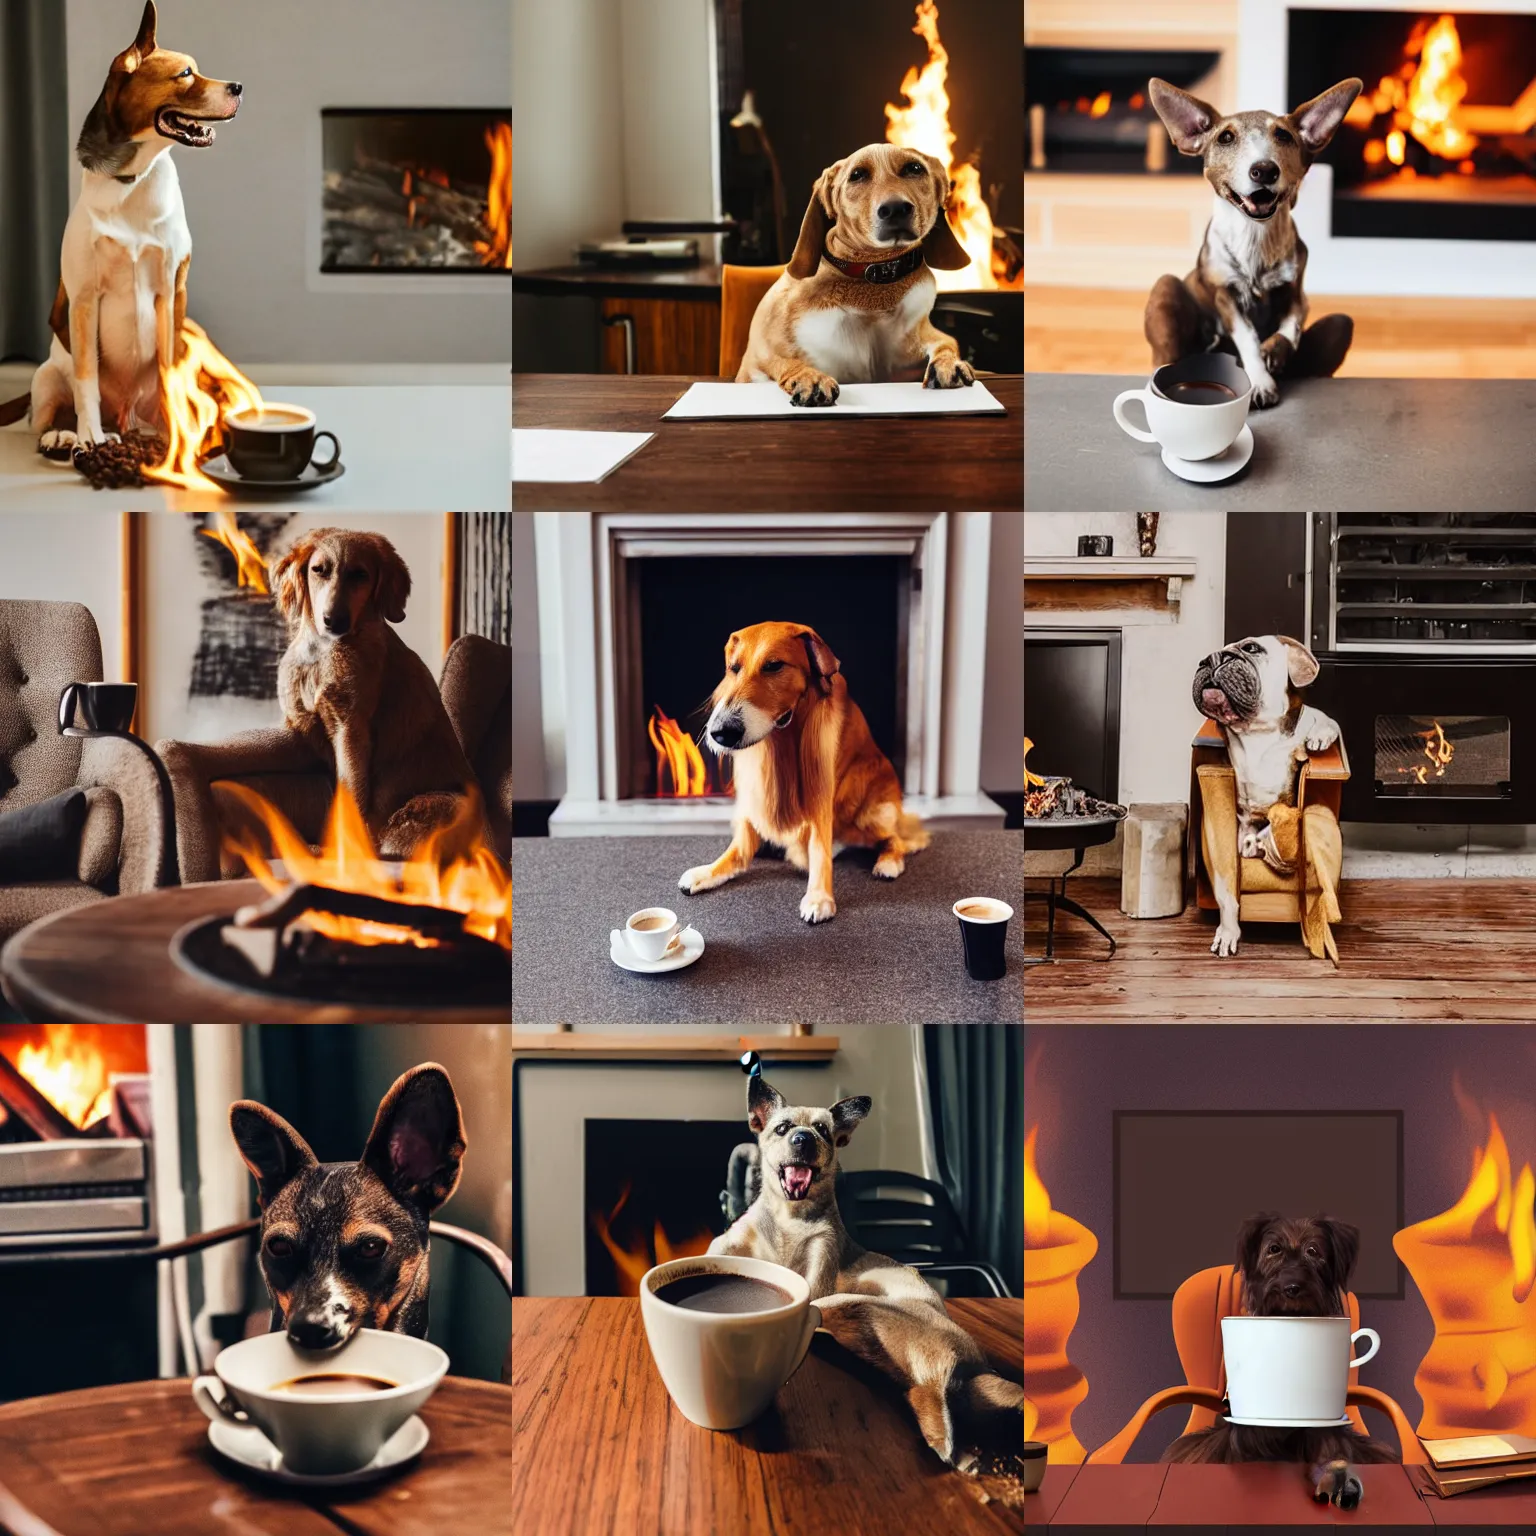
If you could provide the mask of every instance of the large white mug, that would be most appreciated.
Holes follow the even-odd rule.
[[[1281,1424],[1337,1422],[1344,1417],[1350,1371],[1376,1356],[1381,1339],[1371,1328],[1352,1330],[1349,1317],[1226,1317],[1221,1320],[1228,1397],[1232,1418]],[[1363,1355],[1351,1358],[1354,1341],[1368,1337],[1371,1345]]]
[[[803,1360],[822,1317],[810,1302],[807,1282],[791,1269],[749,1257],[703,1255],[670,1261],[653,1267],[643,1276],[639,1287],[642,1321],[654,1361],[671,1398],[683,1415],[696,1425],[713,1430],[735,1429],[759,1417]],[[656,1293],[669,1282],[706,1274],[740,1275],[767,1282],[789,1296],[785,1303],[753,1312],[714,1312],[689,1309],[666,1302]]]
[[[1238,438],[1246,421],[1252,392],[1251,380],[1237,362],[1221,352],[1186,358],[1158,369],[1145,388],[1121,392],[1112,407],[1115,420],[1125,432],[1140,441],[1159,444],[1178,458],[1197,461],[1212,458],[1224,452]],[[1126,416],[1125,407],[1132,400],[1142,400],[1150,432],[1141,430]],[[1203,396],[1211,397],[1207,403],[1188,403]]]
[[[429,1399],[448,1368],[449,1356],[433,1343],[405,1334],[361,1328],[344,1346],[323,1355],[297,1349],[283,1332],[273,1332],[224,1348],[213,1361],[214,1376],[198,1376],[191,1386],[196,1404],[210,1420],[256,1425],[282,1454],[285,1470],[306,1475],[347,1473],[369,1465],[385,1442]],[[302,1376],[353,1374],[395,1383],[389,1388],[317,1397],[278,1389]]]

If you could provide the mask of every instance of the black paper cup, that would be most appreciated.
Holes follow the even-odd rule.
[[[994,981],[1002,978],[1006,971],[1004,950],[1008,921],[1014,915],[1012,906],[995,898],[979,896],[957,900],[952,909],[960,925],[966,971],[971,978],[980,981]]]

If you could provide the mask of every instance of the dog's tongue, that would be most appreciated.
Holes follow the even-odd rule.
[[[783,1180],[786,1191],[791,1198],[798,1199],[808,1194],[813,1178],[814,1170],[808,1167],[796,1166],[785,1166],[782,1171]]]
[[[1205,709],[1215,714],[1220,714],[1228,711],[1228,702],[1224,691],[1215,687],[1208,687],[1202,690],[1202,704]]]

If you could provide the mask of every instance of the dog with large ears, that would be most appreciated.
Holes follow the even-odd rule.
[[[921,377],[927,388],[971,386],[975,373],[960,357],[955,341],[929,323],[937,286],[930,268],[961,270],[971,263],[944,214],[950,188],[947,169],[933,156],[887,144],[870,144],[826,168],[814,184],[793,255],[755,310],[737,382],[774,380],[796,405],[829,406],[837,401],[840,382],[880,382]]]
[[[240,1155],[256,1181],[261,1218],[260,1266],[272,1303],[270,1331],[285,1330],[297,1348],[320,1351],[338,1348],[364,1327],[425,1337],[428,1325],[430,1216],[457,1187],[467,1144],[460,1109],[446,1070],[436,1063],[423,1063],[401,1075],[384,1095],[361,1157],[356,1163],[319,1163],[305,1139],[277,1113],[255,1101],[239,1100],[230,1107],[231,1132]]]

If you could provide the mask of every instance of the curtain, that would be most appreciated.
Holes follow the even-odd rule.
[[[972,1255],[997,1267],[1013,1296],[1023,1294],[1023,1029],[1018,1024],[980,1024],[956,1026],[928,1025],[923,1032],[937,1179],[946,1189],[967,1230]]]
[[[19,359],[40,363],[47,355],[50,337],[48,318],[58,286],[60,243],[69,208],[69,160],[71,133],[68,121],[64,0],[0,0],[0,360]]]

